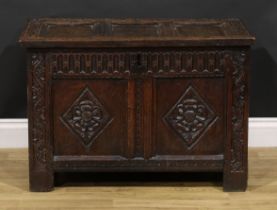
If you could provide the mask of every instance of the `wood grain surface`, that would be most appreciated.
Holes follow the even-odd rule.
[[[22,33],[19,42],[28,47],[87,47],[120,47],[165,46],[203,46],[207,45],[228,46],[235,46],[248,45],[253,43],[255,38],[249,34],[245,27],[239,19],[80,19],[44,18],[42,19],[34,19],[27,24],[26,28]]]
[[[176,209],[197,210],[220,210],[224,209],[233,210],[237,209],[244,210],[272,210],[277,209],[277,148],[256,148],[249,150],[249,185],[246,192],[236,192],[231,193],[223,192],[219,182],[218,181],[208,182],[204,180],[193,182],[178,179],[174,181],[143,181],[137,182],[129,181],[123,183],[119,181],[107,182],[99,181],[92,181],[91,185],[76,184],[57,186],[55,191],[47,193],[35,193],[29,192],[28,179],[28,154],[26,149],[0,149],[0,209],[3,210],[29,209],[47,210],[100,209],[134,210],[151,209],[168,209],[172,210]]]

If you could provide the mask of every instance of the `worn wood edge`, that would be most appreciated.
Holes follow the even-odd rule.
[[[22,45],[27,48],[43,48],[60,47],[69,48],[82,47],[86,48],[107,47],[163,47],[198,46],[200,45],[205,46],[246,46],[254,44],[255,40],[254,36],[250,34],[242,20],[238,18],[212,19],[189,19],[181,18],[171,19],[163,18],[157,19],[133,18],[119,19],[121,18],[111,19],[108,18],[104,19],[98,18],[94,19],[88,18],[40,18],[36,19],[32,19],[26,23],[18,41]],[[48,38],[37,36],[29,36],[27,32],[35,25],[40,26],[46,23],[54,23],[58,25],[66,23],[75,24],[91,24],[97,22],[105,22],[122,24],[123,23],[139,23],[143,24],[156,23],[163,23],[167,24],[172,22],[186,24],[211,24],[218,23],[216,24],[234,23],[236,24],[235,28],[237,27],[241,29],[241,34],[230,35],[225,37],[221,36],[201,37],[201,40],[197,37],[192,36],[188,37],[182,36],[178,37],[170,36],[155,37],[151,36],[137,37],[131,37],[111,36],[107,37],[103,36],[94,36],[90,38],[76,38],[72,37],[68,38],[60,38],[56,37],[52,38],[48,37]]]
[[[120,47],[124,48],[145,47],[196,47],[212,47],[216,46],[218,47],[249,46],[255,44],[255,38],[241,37],[227,38],[229,39],[216,37],[210,38],[204,38],[201,40],[192,38],[190,39],[184,39],[166,40],[166,36],[161,39],[155,40],[146,39],[128,40],[124,39],[115,41],[108,40],[104,41],[96,41],[68,40],[47,40],[47,41],[36,39],[38,40],[19,40],[19,44],[26,48],[87,48],[116,48]]]
[[[112,160],[108,161],[106,160],[102,161],[88,160],[78,160],[74,161],[70,160],[57,160],[53,162],[53,168],[55,172],[80,172],[84,171],[99,172],[157,172],[203,172],[207,171],[216,172],[222,172],[223,168],[224,160],[214,160],[210,159],[202,160],[182,160],[178,161],[162,160],[146,160],[148,161],[134,159],[132,160]]]

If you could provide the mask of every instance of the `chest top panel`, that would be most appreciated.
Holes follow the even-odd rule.
[[[253,43],[255,39],[249,33],[239,19],[72,19],[50,18],[34,19],[29,22],[21,35],[19,42],[28,47],[119,47],[175,47],[198,46],[234,46],[249,45]]]

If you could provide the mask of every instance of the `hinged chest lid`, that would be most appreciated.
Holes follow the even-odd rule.
[[[237,19],[156,19],[71,19],[49,18],[31,20],[27,25],[20,38],[19,42],[25,46],[33,48],[62,47],[73,47],[77,48],[96,47],[175,47],[198,46],[244,46],[252,44],[255,38],[249,34],[244,25]]]

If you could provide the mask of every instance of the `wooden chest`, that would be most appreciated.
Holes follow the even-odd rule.
[[[245,191],[247,184],[247,147],[249,51],[254,39],[238,19],[214,20],[190,20],[170,19],[166,20],[144,19],[36,19],[29,22],[19,41],[28,49],[28,100],[30,191],[51,191],[54,185],[54,173],[86,171],[95,172],[116,172],[120,171],[133,172],[222,172],[224,191]]]

